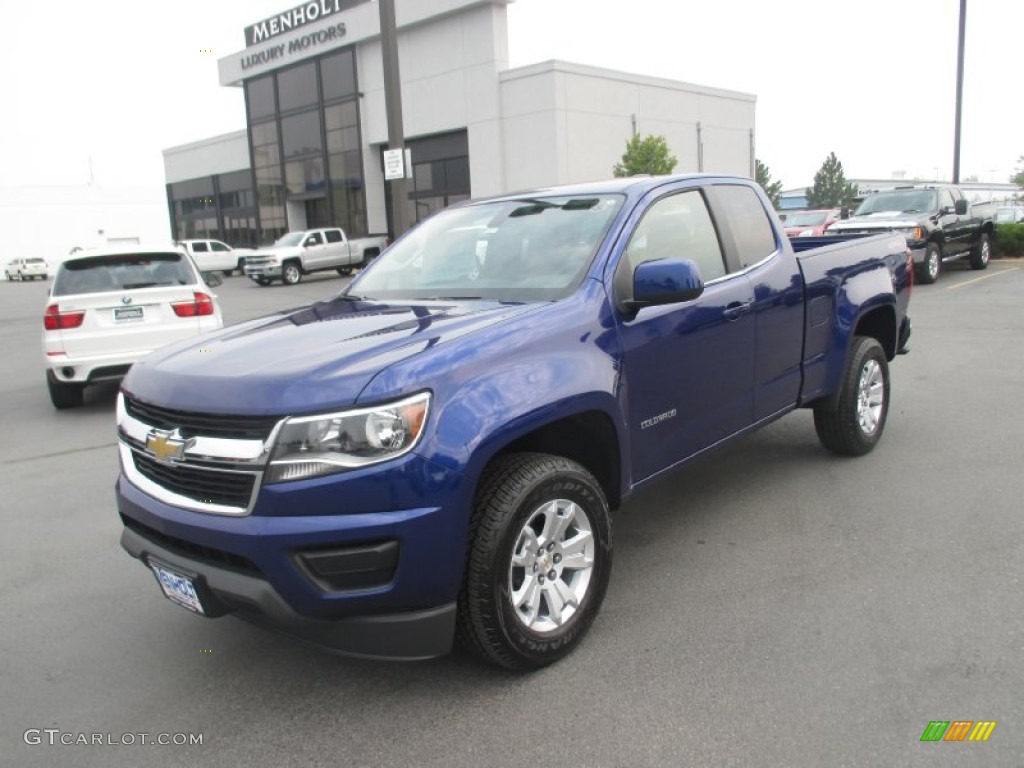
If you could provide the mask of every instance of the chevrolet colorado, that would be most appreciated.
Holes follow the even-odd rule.
[[[152,570],[165,597],[199,615],[231,614],[343,653],[413,660],[445,654],[456,637],[483,658],[509,669],[537,668],[564,656],[583,638],[599,610],[612,568],[611,510],[643,485],[727,442],[799,408],[810,408],[821,443],[838,454],[863,455],[879,442],[889,410],[889,363],[908,343],[911,262],[901,233],[854,239],[787,238],[761,189],[747,179],[697,174],[576,185],[465,203],[437,214],[409,232],[336,296],[158,351],[130,369],[116,406],[121,470],[116,489],[124,549]]]

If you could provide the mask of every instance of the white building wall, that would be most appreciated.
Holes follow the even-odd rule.
[[[242,130],[163,150],[166,182],[171,183],[237,171],[250,169],[250,162],[247,131]]]
[[[676,172],[717,172],[751,176],[749,144],[754,125],[755,96],[556,61],[551,61],[504,72],[499,76],[505,136],[504,155],[509,189],[598,180],[611,176],[614,164],[619,161],[635,128],[641,135],[663,135],[678,160]],[[698,149],[698,122],[703,146],[703,164]]]

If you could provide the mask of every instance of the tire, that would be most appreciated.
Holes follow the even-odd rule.
[[[258,285],[262,287],[266,287],[270,285],[272,281],[268,278],[264,277],[258,277],[254,279]]]
[[[302,281],[302,270],[298,263],[294,262],[287,262],[282,267],[282,282],[286,285],[295,285]]]
[[[223,270],[222,273],[224,276],[229,277],[233,276],[235,270],[231,269],[226,269],[228,270]]]
[[[236,269],[237,273],[241,276],[245,275],[245,257],[240,257],[237,262]]]
[[[989,263],[991,255],[991,241],[989,233],[982,233],[977,244],[970,254],[970,267],[974,270],[982,270],[986,269]]]
[[[84,401],[84,385],[59,382],[51,371],[47,371],[47,384],[51,401],[54,407],[59,410],[81,407]]]
[[[541,668],[565,656],[582,640],[599,610],[606,591],[612,564],[611,524],[607,502],[598,482],[580,465],[563,457],[527,453],[506,455],[495,460],[482,477],[471,516],[464,579],[458,602],[457,636],[465,647],[490,662],[513,671]],[[570,559],[583,567],[567,565]]]
[[[336,268],[337,273],[342,276],[348,276],[352,274],[352,267],[348,266],[344,267],[340,267]]]
[[[814,423],[818,437],[823,446],[837,454],[857,456],[869,453],[880,440],[886,421],[890,397],[890,386],[888,365],[884,351],[879,342],[873,338],[857,336],[854,340],[841,383],[838,406],[835,410],[821,406],[814,408]]]
[[[940,244],[935,242],[929,242],[926,248],[925,259],[923,264],[919,271],[919,282],[922,284],[935,284],[941,270],[942,260],[942,249]]]
[[[371,249],[363,253],[363,259],[360,266],[365,267],[367,266],[375,259],[380,255],[380,251],[376,249]]]

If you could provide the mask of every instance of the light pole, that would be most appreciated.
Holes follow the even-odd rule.
[[[953,170],[952,182],[958,185],[960,181],[960,156],[962,99],[965,38],[966,0],[960,0],[960,10],[956,94],[955,123]]]
[[[401,88],[397,41],[397,33],[394,0],[378,0],[379,10],[383,64],[385,105],[388,130],[388,146],[390,150],[401,150],[404,154],[404,132],[402,111]],[[394,239],[400,236],[409,228],[407,208],[407,183],[405,177],[384,182],[389,186],[391,205],[391,228]]]

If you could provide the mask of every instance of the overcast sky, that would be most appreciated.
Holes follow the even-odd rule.
[[[922,178],[951,178],[959,0],[775,0],[629,0],[518,0],[509,7],[510,65],[519,66],[554,58],[756,94],[756,154],[788,188],[809,184],[828,153],[835,150],[849,178],[888,177],[895,171]],[[241,90],[219,87],[216,60],[244,49],[243,27],[296,5],[298,0],[177,0],[161,3],[120,0],[52,0],[36,3],[23,0],[6,6],[0,82],[0,185],[83,184],[92,176],[99,185],[164,184],[161,149],[245,127]],[[1006,182],[1024,149],[1020,39],[1024,24],[1024,0],[968,0],[961,176]]]

